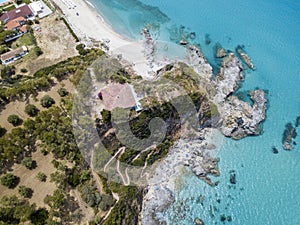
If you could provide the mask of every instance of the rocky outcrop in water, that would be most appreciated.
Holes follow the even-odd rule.
[[[229,97],[221,108],[222,121],[222,125],[220,129],[225,136],[231,137],[235,139],[240,139],[246,136],[253,135],[257,135],[261,133],[261,129],[260,126],[261,122],[265,119],[266,103],[266,99],[265,92],[261,90],[256,90],[251,92],[251,98],[254,102],[253,107],[248,103],[241,100],[234,96]]]
[[[297,135],[296,129],[293,127],[292,123],[287,123],[285,127],[285,129],[283,133],[282,144],[283,144],[283,148],[286,150],[292,150],[293,148],[293,141],[296,137]]]
[[[215,81],[216,83],[217,94],[213,97],[215,103],[216,101],[222,120],[222,124],[220,128],[221,132],[226,136],[231,137],[235,139],[239,139],[251,135],[257,135],[261,133],[260,126],[261,122],[265,120],[266,103],[267,101],[265,92],[261,90],[250,91],[250,96],[254,103],[252,106],[248,103],[241,100],[237,96],[232,95],[239,87],[239,83],[244,79],[242,66],[240,62],[236,56],[231,52],[226,58],[225,56],[222,66],[220,70],[220,74]]]
[[[187,47],[187,55],[188,63],[202,79],[208,94],[208,98],[215,104],[218,110],[209,109],[209,105],[205,108],[200,108],[199,113],[200,129],[200,133],[206,131],[207,127],[216,127],[226,136],[239,139],[249,135],[258,135],[261,131],[261,123],[265,118],[266,104],[267,100],[264,90],[256,90],[249,92],[253,103],[252,105],[241,100],[232,94],[239,88],[239,84],[244,78],[242,65],[238,58],[233,53],[229,53],[222,50],[219,53],[223,61],[220,69],[220,73],[215,80],[212,75],[212,68],[202,54],[199,49],[194,46]],[[205,141],[205,135],[201,135],[195,140],[180,139],[169,152],[166,158],[160,163],[155,172],[149,180],[148,191],[144,198],[142,217],[142,224],[159,224],[163,218],[159,216],[174,200],[176,177],[181,173],[184,166],[189,167],[192,172],[199,178],[203,180],[213,187],[219,183],[211,181],[210,175],[219,176],[219,171],[217,166],[218,160],[209,153],[213,152],[214,145]],[[235,172],[230,174],[230,184],[236,184],[236,177]],[[172,70],[172,65],[168,65],[168,69],[160,70],[159,75]],[[231,221],[231,217],[223,216],[220,221]],[[194,224],[202,224],[198,217]],[[203,121],[203,117],[208,118],[207,114],[211,115],[210,119]]]
[[[227,56],[227,54],[226,50],[222,47],[220,43],[216,43],[214,47],[215,55],[216,58],[225,58],[223,57]]]
[[[182,139],[175,143],[174,147],[170,151],[167,156],[156,169],[149,182],[147,194],[144,196],[142,216],[141,220],[143,224],[152,225],[159,224],[164,219],[159,215],[168,208],[168,206],[174,202],[176,179],[179,174],[182,173],[184,166],[190,167],[193,172],[200,178],[207,182],[209,185],[215,186],[216,184],[210,180],[209,175],[219,176],[218,166],[217,168],[218,159],[211,156],[214,146],[210,143],[200,140],[199,136],[198,140],[194,140]],[[204,137],[205,131],[201,136]]]
[[[250,58],[246,53],[243,48],[239,45],[238,47],[237,45],[236,51],[239,56],[243,61],[251,70],[255,70],[255,67],[252,62]]]
[[[212,77],[212,68],[211,66],[198,48],[194,46],[189,46],[187,50],[187,59],[189,64],[195,71],[197,73],[202,77],[208,79],[209,81]]]

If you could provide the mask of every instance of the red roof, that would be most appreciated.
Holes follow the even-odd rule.
[[[33,13],[29,7],[28,5],[24,5],[20,7],[12,10],[8,12],[3,13],[0,18],[1,21],[7,22],[11,20],[13,20],[19,17],[23,17],[26,18],[32,15],[33,15]]]
[[[25,20],[24,17],[18,17],[18,18],[11,20],[6,24],[7,30],[14,30],[16,28],[20,27],[22,22],[26,21]]]
[[[123,108],[130,108],[134,107],[136,103],[131,89],[129,85],[128,84],[124,84],[114,83],[115,84],[110,84],[105,87],[105,88],[101,90],[102,98],[103,96],[103,101],[105,108],[106,109],[111,111],[113,109],[118,107]]]

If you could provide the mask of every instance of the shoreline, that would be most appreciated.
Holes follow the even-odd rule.
[[[99,42],[104,45],[106,53],[113,56],[117,56],[123,64],[129,66],[139,75],[146,79],[151,79],[154,70],[146,55],[148,46],[144,43],[144,38],[141,34],[141,40],[137,41],[129,39],[116,32],[112,28],[97,11],[93,4],[85,0],[52,0],[61,11],[65,19],[76,34],[82,43],[89,47],[93,47],[93,42]]]

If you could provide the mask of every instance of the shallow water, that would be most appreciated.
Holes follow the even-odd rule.
[[[213,56],[213,46],[217,41],[225,48],[233,51],[237,45],[244,45],[245,49],[252,59],[258,70],[246,73],[246,78],[240,91],[246,91],[258,87],[268,91],[269,107],[267,113],[267,118],[263,126],[265,132],[259,137],[249,137],[239,141],[225,139],[219,150],[221,176],[215,179],[221,182],[216,188],[211,188],[192,175],[185,177],[186,185],[177,196],[174,206],[169,209],[164,216],[172,224],[192,224],[195,217],[201,217],[206,224],[222,224],[219,217],[223,214],[232,218],[231,224],[260,224],[264,225],[269,224],[300,224],[300,197],[299,193],[300,187],[300,138],[295,139],[298,144],[291,152],[284,151],[281,146],[282,133],[287,122],[295,122],[296,117],[300,115],[300,51],[300,1],[282,0],[265,1],[251,0],[238,1],[234,0],[221,1],[197,0],[166,0],[162,1],[152,0],[117,0],[113,1],[103,0],[94,0],[93,3],[100,9],[103,16],[117,31],[133,39],[140,39],[139,30],[147,24],[155,25],[160,24],[160,29],[157,33],[159,40],[169,41],[171,36],[174,40],[174,33],[170,36],[170,31],[178,30],[182,24],[186,32],[196,32],[195,43],[199,43],[205,55],[212,64],[217,65]],[[235,171],[238,184],[229,186],[230,169]],[[205,44],[205,34],[209,34],[212,42],[208,45]],[[272,154],[272,146],[276,146],[279,150],[279,154]],[[205,196],[202,206],[197,199],[201,194]],[[184,207],[177,207],[183,202]]]

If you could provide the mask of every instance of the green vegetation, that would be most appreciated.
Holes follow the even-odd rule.
[[[20,5],[21,4],[23,3],[28,4],[32,2],[29,0],[15,0],[16,4]]]
[[[12,47],[15,48],[25,45],[23,46],[31,46],[36,44],[35,38],[34,37],[32,33],[30,32],[29,32],[25,34],[12,43]]]
[[[102,120],[104,123],[108,123],[111,122],[111,112],[105,109],[104,108],[101,112]]]
[[[36,56],[39,56],[43,54],[43,53],[40,47],[39,46],[35,46],[34,49],[34,53],[35,51]]]
[[[14,4],[10,4],[12,5],[7,6],[4,8],[3,9],[8,12],[16,8]]]
[[[45,203],[49,205],[52,209],[58,210],[63,209],[63,207],[65,202],[65,198],[63,190],[59,189],[58,189],[54,191],[53,195],[48,195],[45,199]]]
[[[33,190],[30,188],[23,185],[22,185],[18,187],[18,193],[23,197],[27,198],[31,198],[33,193]]]
[[[29,71],[25,68],[22,68],[20,71],[23,73],[27,73]]]
[[[52,66],[44,68],[38,71],[32,76],[26,76],[22,77],[18,76],[15,78],[11,77],[14,75],[15,71],[14,67],[8,66],[4,67],[1,71],[1,78],[2,83],[0,83],[0,107],[5,105],[14,100],[21,100],[28,99],[28,97],[32,95],[35,96],[41,91],[48,90],[54,83],[52,76],[59,80],[65,79],[71,76],[71,81],[76,85],[78,84],[84,72],[92,63],[95,59],[104,54],[104,52],[98,49],[90,49],[88,53],[84,56],[76,56],[68,59]]]
[[[6,133],[6,129],[0,126],[0,137],[1,137]]]
[[[86,55],[88,52],[89,51],[85,49],[85,45],[84,44],[80,44],[76,46],[76,49],[80,55]]]
[[[71,34],[74,38],[76,42],[79,42],[79,38],[77,36],[68,23],[64,17],[59,18],[64,22]]]
[[[25,113],[32,117],[36,116],[37,115],[39,111],[37,107],[35,105],[29,104],[25,106]]]
[[[45,182],[47,178],[46,174],[42,172],[39,172],[36,177],[37,177],[38,180],[42,182]]]
[[[31,205],[28,201],[23,199],[22,200],[18,199],[14,194],[14,196],[8,197],[9,196],[5,196],[1,199],[0,214],[0,224],[5,224],[16,225],[23,224],[27,221],[31,221],[33,225],[34,224],[45,224],[45,223],[48,218],[47,214],[47,210],[43,209],[43,214],[40,213],[40,209],[38,210],[34,209],[37,207],[33,204]],[[42,223],[34,223],[34,221],[39,221]]]
[[[138,224],[138,217],[140,210],[142,195],[142,190],[137,188],[138,187],[127,186],[123,186],[113,182],[110,182],[109,184],[112,191],[118,193],[120,197],[119,201],[114,207],[104,224],[107,225],[131,224]]]
[[[16,176],[10,173],[8,173],[4,175],[0,178],[0,183],[5,186],[9,188],[13,188],[16,187],[19,181],[19,178]]]
[[[102,57],[101,59],[97,60],[95,64],[93,64],[94,71],[97,81],[102,82],[110,81],[114,81],[122,84],[127,82],[129,84],[132,79],[138,79],[138,77],[134,77],[127,73],[127,72],[119,62],[118,59],[114,58]]]
[[[26,167],[26,168],[31,170],[32,169],[36,166],[36,162],[32,160],[33,159],[29,157],[25,157],[22,161],[21,164]]]
[[[54,103],[55,105],[55,103],[54,99],[49,96],[50,95],[45,95],[45,96],[41,98],[41,105],[46,108],[48,108],[52,106]]]
[[[21,124],[22,123],[22,119],[17,115],[13,114],[11,115],[9,115],[7,119],[7,121],[13,125],[13,126],[17,126]]]
[[[64,96],[68,95],[68,91],[64,88],[62,87],[57,90],[59,91],[57,91],[61,98],[62,97],[66,97]]]

